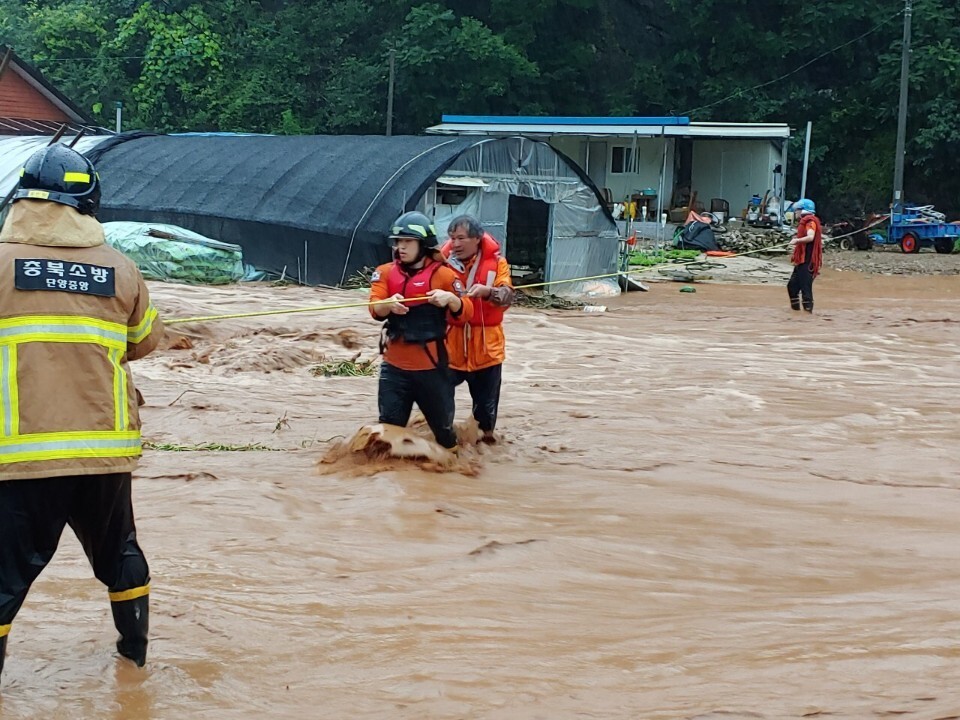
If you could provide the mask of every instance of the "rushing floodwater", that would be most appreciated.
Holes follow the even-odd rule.
[[[13,628],[0,697],[1,718],[397,718],[422,719],[884,718],[939,719],[960,716],[960,415],[960,282],[954,277],[886,278],[829,272],[817,282],[818,316],[800,318],[788,312],[784,288],[699,285],[697,294],[680,294],[672,283],[608,302],[608,314],[511,310],[501,421],[504,444],[467,451],[479,474],[441,474],[394,462],[320,474],[316,465],[331,443],[376,419],[376,377],[316,378],[308,369],[324,356],[375,355],[378,326],[360,309],[223,322],[190,328],[193,348],[169,349],[136,364],[147,439],[160,444],[259,444],[283,451],[211,452],[148,451],[134,484],[138,527],[153,573],[151,649],[143,671],[116,659],[107,598],[69,530],[55,559],[35,585]],[[167,317],[311,305],[363,296],[295,288],[194,288],[154,285],[155,299]],[[470,406],[463,386],[458,396],[461,419]]]

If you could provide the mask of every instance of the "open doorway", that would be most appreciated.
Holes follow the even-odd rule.
[[[674,174],[674,188],[665,188],[665,192],[669,191],[668,200],[663,209],[668,210],[688,204],[692,194],[692,181],[693,159],[693,141],[689,138],[678,138],[675,143]]]
[[[528,277],[545,278],[550,210],[549,204],[540,200],[511,195],[508,204],[507,229],[507,256],[516,273]]]

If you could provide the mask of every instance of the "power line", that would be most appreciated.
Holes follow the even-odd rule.
[[[102,56],[98,57],[93,57],[56,58],[45,58],[36,62],[43,64],[62,62],[87,61],[122,60],[135,59],[144,59],[148,56]]]
[[[167,0],[160,0],[167,9],[178,16],[196,30],[196,32],[202,35],[206,32],[195,25],[190,19],[174,8],[170,4]]]
[[[779,82],[797,73],[821,59],[838,51],[860,40],[877,31],[885,25],[901,15],[904,11],[900,10],[860,35],[821,54],[782,76],[746,89],[741,88],[723,98],[708,104],[685,111],[680,115],[689,116],[696,112],[713,107],[729,100]]]

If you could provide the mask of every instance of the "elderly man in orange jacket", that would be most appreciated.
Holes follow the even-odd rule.
[[[506,309],[513,303],[515,295],[512,285],[509,263],[500,253],[499,243],[489,234],[485,232],[477,219],[468,214],[453,218],[448,227],[449,241],[441,248],[450,265],[456,269],[466,290],[466,296],[474,301],[474,315],[463,326],[451,326],[447,335],[446,346],[455,386],[467,381],[473,403],[473,414],[483,434],[482,441],[490,443],[497,441],[494,433],[498,412],[503,363],[505,359],[505,338],[502,323]]]

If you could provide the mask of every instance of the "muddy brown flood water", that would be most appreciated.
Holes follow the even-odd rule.
[[[378,329],[361,308],[180,326],[193,344],[153,355],[133,367],[144,397],[145,438],[162,447],[208,443],[276,447],[244,452],[147,451],[134,485],[140,539],[153,571],[151,654],[143,671],[117,660],[107,600],[70,532],[14,623],[0,697],[1,718],[392,718],[429,719],[882,718],[942,719],[960,716],[960,415],[960,281],[955,277],[877,277],[828,271],[817,283],[817,317],[791,315],[783,288],[700,285],[696,294],[680,294],[672,283],[608,302],[610,313],[511,310],[501,420],[504,444],[471,450],[479,475],[443,474],[395,464],[321,475],[316,464],[333,441],[376,419],[376,377],[318,378],[308,370],[322,358],[374,357]],[[154,299],[168,318],[364,299],[360,294],[292,288],[190,288],[153,284]],[[469,414],[466,389],[459,389],[458,417]]]

